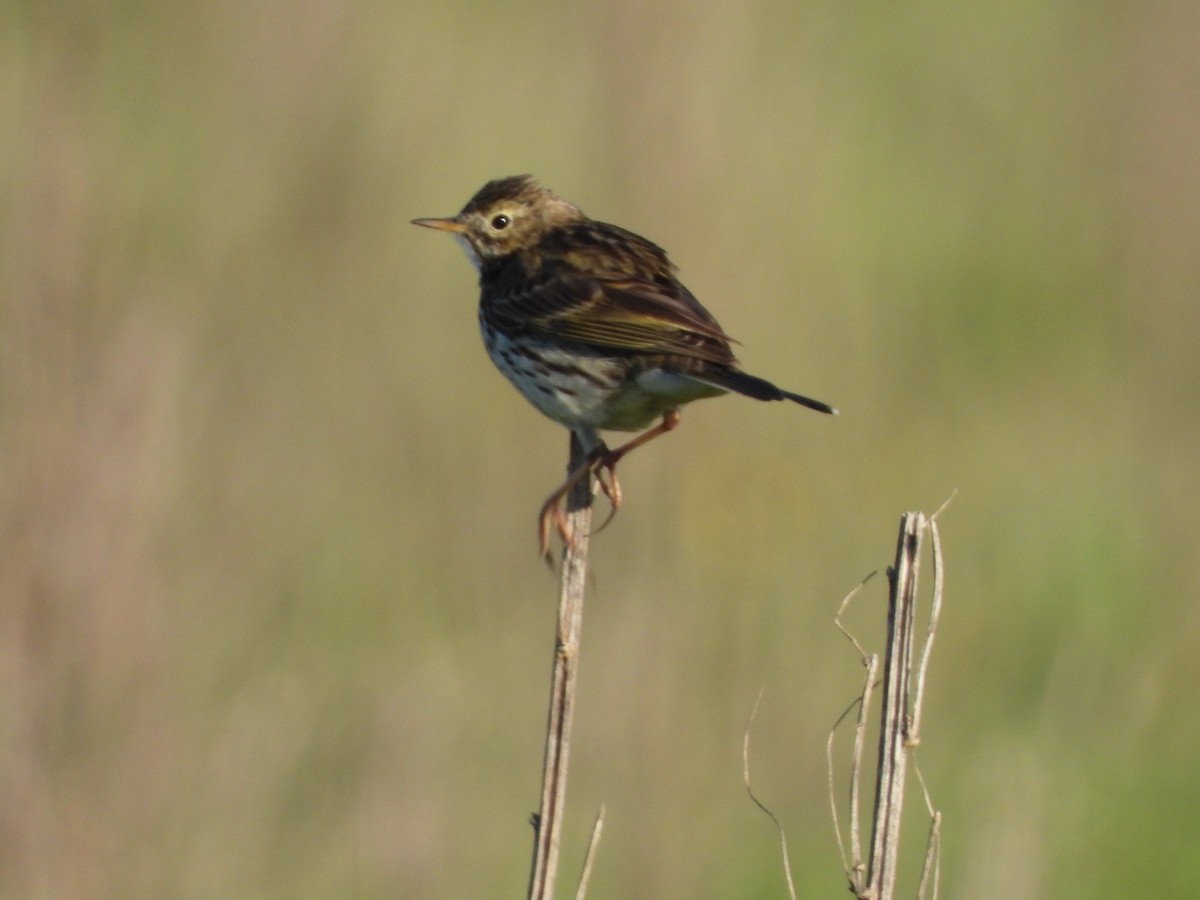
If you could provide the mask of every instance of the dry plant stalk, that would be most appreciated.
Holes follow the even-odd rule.
[[[845,598],[834,621],[861,654],[867,672],[862,693],[833,726],[826,745],[831,807],[844,867],[853,894],[863,900],[892,900],[899,858],[899,840],[907,764],[920,739],[920,725],[927,668],[941,610],[944,570],[936,515],[928,517],[917,511],[902,516],[895,563],[888,573],[890,586],[886,650],[883,665],[882,700],[870,858],[863,863],[859,809],[865,737],[871,702],[880,666],[878,654],[868,654],[840,622],[841,614],[862,585]],[[857,705],[858,711],[851,767],[849,849],[843,838],[837,812],[832,751],[836,729]],[[922,540],[926,530],[932,535],[934,583],[924,642],[914,671],[915,612]],[[935,811],[914,756],[914,763],[932,823],[918,893],[922,899],[932,883],[932,896],[937,898],[941,814]]]
[[[553,896],[565,804],[570,738],[573,714],[588,557],[588,541],[594,491],[593,477],[580,479],[569,494],[566,507],[567,537],[561,567],[560,593],[543,768],[542,795],[539,813],[532,818],[535,841],[528,896],[532,900],[548,900]],[[584,462],[585,452],[572,434],[568,474]],[[602,821],[602,812],[594,831],[581,891],[586,889],[586,878]]]

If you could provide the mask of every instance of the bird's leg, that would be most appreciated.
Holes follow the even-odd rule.
[[[583,478],[590,475],[600,459],[609,452],[602,442],[588,453],[584,461],[569,474],[565,482],[548,497],[540,510],[538,527],[540,556],[549,560],[549,541],[551,525],[557,530],[565,544],[569,543],[565,514],[563,508],[565,499],[573,487]],[[605,492],[608,496],[608,487],[604,486]]]
[[[676,409],[664,413],[661,422],[614,450],[601,446],[597,451],[597,458],[592,464],[600,487],[610,501],[610,512],[602,524],[591,533],[597,533],[610,523],[623,500],[615,469],[616,464],[633,450],[666,433],[675,429],[681,420],[680,414]],[[608,473],[608,479],[606,483],[604,472]]]
[[[677,427],[681,419],[680,413],[676,410],[670,410],[663,414],[662,422],[651,428],[619,447],[611,450],[605,447],[599,448],[598,467],[606,469],[611,473],[619,461],[634,450],[657,437],[673,430]]]

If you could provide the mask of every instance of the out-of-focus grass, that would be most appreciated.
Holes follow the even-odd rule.
[[[860,670],[830,619],[846,590],[889,560],[898,513],[960,494],[944,518],[949,604],[933,667],[921,764],[945,815],[945,887],[951,897],[1184,895],[1197,889],[1198,588],[1197,378],[1200,89],[1192,8],[920,4],[901,9],[787,4],[562,6],[254,4],[8,4],[0,13],[0,515],[1,895],[50,897],[515,895],[524,887],[549,659],[554,583],[534,557],[533,513],[565,462],[566,436],[527,407],[488,365],[475,333],[472,273],[450,241],[409,228],[410,217],[452,213],[486,178],[531,170],[593,214],[639,230],[671,249],[688,283],[739,340],[747,368],[841,406],[838,420],[726,398],[689,409],[682,429],[624,466],[627,507],[595,544],[565,864],[574,870],[596,804],[610,813],[593,889],[596,896],[780,896],[775,835],[740,790],[741,731],[760,685],[768,687],[754,742],[756,787],[788,826],[801,891],[832,895],[842,884],[824,797],[823,738],[855,690]],[[878,629],[877,596],[859,611],[861,631]]]

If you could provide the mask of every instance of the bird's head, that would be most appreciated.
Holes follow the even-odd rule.
[[[413,220],[413,224],[453,233],[460,239],[477,268],[487,261],[498,259],[537,245],[547,232],[557,227],[584,220],[585,216],[580,209],[537,183],[531,176],[521,175],[491,181],[478,191],[456,216],[447,218],[421,218]]]

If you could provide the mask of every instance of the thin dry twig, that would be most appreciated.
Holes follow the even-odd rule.
[[[602,803],[596,817],[584,861],[576,896],[576,900],[585,900],[587,890],[592,870],[594,859],[602,833],[606,808]]]
[[[930,816],[930,832],[927,838],[925,858],[923,862],[917,894],[918,900],[924,900],[929,886],[929,879],[933,878],[932,900],[936,900],[939,894],[940,880],[940,836],[942,816],[941,812],[935,809],[925,780],[914,754],[914,768],[921,786],[926,808]]]
[[[861,833],[861,807],[860,798],[863,762],[867,729],[867,717],[870,710],[873,691],[878,682],[880,659],[877,654],[871,654],[866,660],[867,670],[856,723],[852,755],[852,764],[850,788],[851,823],[851,847],[852,871],[859,874],[860,879],[866,870],[863,857]]]
[[[835,625],[859,653],[866,670],[863,692],[842,713],[831,729],[827,739],[826,754],[829,800],[835,831],[844,869],[853,880],[861,879],[863,870],[859,796],[866,727],[865,718],[869,709],[872,691],[877,681],[879,659],[877,655],[868,653],[855,636],[842,622],[842,616],[850,604],[862,589],[878,572],[872,571],[842,601],[834,617]],[[833,757],[833,748],[837,731],[841,724],[856,706],[858,711],[853,752],[850,788],[850,843],[848,851],[842,832],[836,796]]]
[[[751,784],[749,759],[750,755],[750,742],[752,729],[765,688],[760,691],[753,707],[743,740],[743,781],[748,795],[755,805],[771,819],[775,826],[779,836],[785,874],[790,900],[796,900],[796,895],[790,863],[790,859],[785,831],[779,819],[754,793]]]
[[[839,606],[834,618],[835,625],[841,632],[853,645],[864,661],[870,656],[857,639],[843,624],[841,618],[850,603],[870,580],[876,575],[878,571],[872,571],[852,590],[848,593]]]
[[[927,520],[926,524],[932,539],[932,562],[934,570],[934,582],[925,639],[917,666],[915,682],[915,690],[912,707],[912,719],[908,727],[908,740],[912,746],[917,746],[920,738],[920,718],[922,713],[926,675],[942,607],[944,575],[944,565],[939,531],[936,517],[952,499],[953,494],[934,515]]]
[[[828,794],[832,818],[839,850],[842,857],[843,869],[848,874],[856,870],[861,860],[856,857],[853,863],[848,855],[846,842],[842,832],[836,796],[835,775],[835,770],[833,758],[833,750],[837,731],[845,720],[855,708],[861,706],[861,697],[855,699],[842,713],[835,722],[827,736],[826,749],[827,777]]]
[[[566,791],[569,753],[588,558],[588,539],[594,492],[594,478],[582,478],[568,495],[566,512],[567,536],[561,567],[560,593],[544,758],[540,812],[532,818],[535,842],[528,894],[529,900],[548,900],[552,897],[556,878]],[[572,434],[568,474],[584,462],[586,453]]]
[[[953,493],[927,522],[932,541],[932,559],[934,571],[934,582],[926,637],[918,664],[917,683],[910,726],[909,745],[915,748],[920,742],[920,723],[923,707],[925,676],[942,606],[944,582],[944,561],[937,518],[953,498]],[[936,900],[939,894],[940,882],[940,841],[942,814],[935,808],[914,748],[913,754],[914,767],[931,820],[930,830],[917,893],[918,900],[924,900],[932,877],[932,899]]]

